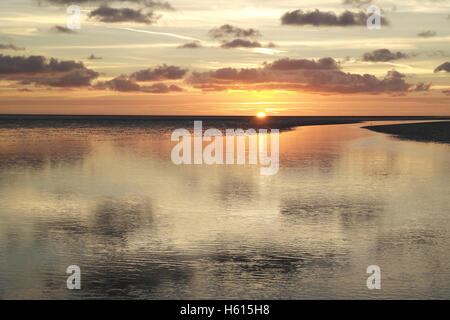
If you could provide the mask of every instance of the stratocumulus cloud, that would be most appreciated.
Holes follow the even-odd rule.
[[[199,41],[192,41],[194,42],[189,42],[181,45],[176,48],[183,49],[194,49],[203,48],[203,47]]]
[[[251,41],[243,39],[235,39],[231,41],[226,41],[222,43],[221,48],[229,49],[234,48],[258,48],[263,47],[260,42],[255,41]]]
[[[167,84],[159,81],[174,80],[178,80],[183,78],[187,74],[188,70],[176,66],[164,65],[153,68],[144,69],[133,73],[129,76],[125,75],[120,76],[108,81],[99,82],[93,87],[97,89],[108,89],[113,91],[126,92],[138,92],[159,94],[184,91],[182,88],[174,84]],[[159,82],[149,85],[142,85],[137,82],[155,82]]]
[[[182,88],[174,84],[168,85],[164,83],[159,83],[153,84],[149,86],[142,86],[137,83],[135,79],[129,78],[125,76],[121,76],[111,80],[103,82],[98,82],[95,86],[96,89],[108,89],[113,91],[126,92],[138,92],[158,94],[174,92],[180,92],[184,90]]]
[[[231,37],[238,38],[256,38],[261,36],[261,34],[258,30],[252,29],[254,28],[245,29],[228,24],[225,24],[220,27],[211,29],[208,33],[210,37],[215,39]]]
[[[145,12],[141,9],[119,8],[113,8],[106,5],[101,5],[100,7],[90,12],[88,16],[99,21],[108,23],[131,22],[141,23],[148,24],[154,24],[160,17],[153,12],[154,11]]]
[[[138,71],[130,75],[130,77],[138,81],[152,81],[173,80],[182,79],[186,74],[188,70],[181,68],[177,66],[170,66],[165,64],[155,68],[151,68]]]
[[[369,15],[363,11],[353,12],[347,10],[340,14],[331,11],[329,12],[322,12],[317,9],[314,11],[303,11],[299,9],[285,13],[281,18],[281,23],[284,25],[296,25],[300,26],[304,25],[323,26],[338,26],[342,27],[359,26],[366,26]],[[387,25],[388,21],[383,17],[381,17],[381,25]]]
[[[86,68],[82,62],[77,62],[72,60],[62,61],[53,58],[47,59],[42,56],[31,56],[27,57],[15,56],[8,56],[0,55],[0,78],[16,81],[25,84],[32,84],[61,87],[72,87],[89,86],[92,80],[98,77],[98,73],[90,69]]]
[[[0,50],[7,50],[20,51],[25,50],[25,48],[16,46],[17,45],[11,44],[0,44]]]
[[[388,49],[379,49],[371,52],[365,53],[363,55],[363,60],[365,61],[378,62],[384,62],[401,59],[408,58],[409,56],[408,54],[400,52],[392,52]]]
[[[442,64],[435,68],[434,72],[436,73],[442,71],[450,72],[450,62],[446,62]]]
[[[76,34],[77,32],[73,30],[63,26],[56,25],[50,29],[50,32],[56,33],[71,34]]]
[[[425,38],[428,38],[436,36],[437,33],[436,32],[431,30],[426,30],[428,31],[421,32],[417,34],[417,36]]]
[[[296,59],[281,59],[258,68],[237,69],[233,68],[223,68],[207,72],[194,72],[186,81],[195,88],[205,91],[225,91],[230,89],[241,90],[283,90],[307,92],[337,94],[342,93],[346,94],[355,93],[375,94],[386,93],[404,93],[412,91],[424,91],[430,88],[422,84],[416,85],[407,83],[403,74],[394,70],[389,71],[385,77],[381,79],[369,74],[355,74],[343,72],[339,67],[337,62],[330,57],[318,60]]]

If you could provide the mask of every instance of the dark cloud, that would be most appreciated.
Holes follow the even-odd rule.
[[[45,58],[41,56],[33,56],[25,57],[17,56],[11,57],[13,56],[8,56],[0,55],[0,75],[20,73],[31,73],[44,72],[46,67]]]
[[[426,83],[419,83],[411,87],[410,91],[417,91],[415,92],[422,91],[429,91],[432,85],[432,83],[424,84]]]
[[[195,41],[193,42],[185,43],[185,44],[178,46],[178,48],[183,49],[194,49],[201,48],[203,47],[199,41]]]
[[[111,1],[101,0],[38,0],[38,4],[46,3],[63,6],[75,4],[75,5],[88,4],[105,4],[106,2],[113,3],[134,3],[142,5],[143,7],[155,9],[166,10],[175,10],[170,3],[166,1],[141,0],[115,0]]]
[[[253,38],[260,37],[261,33],[257,30],[251,28],[249,29],[243,29],[229,24],[225,24],[218,28],[214,28],[212,29],[208,32],[209,36],[215,39],[231,37],[238,38]]]
[[[84,64],[81,62],[77,62],[72,60],[66,61],[58,61],[58,60],[54,58],[50,58],[50,61],[46,67],[50,72],[66,72],[76,70],[84,69]]]
[[[240,48],[272,48],[277,47],[275,46],[277,45],[272,42],[269,43],[265,46],[259,42],[257,41],[253,41],[242,39],[233,39],[235,40],[227,41],[223,41],[221,46],[220,47],[225,49]]]
[[[173,84],[157,83],[147,86],[140,85],[137,81],[158,81],[182,79],[188,71],[184,69],[174,66],[164,65],[139,71],[129,76],[125,75],[120,76],[108,81],[98,82],[94,85],[91,85],[91,81],[98,77],[98,73],[85,67],[83,63],[70,60],[66,61],[61,61],[53,58],[47,59],[42,56],[33,56],[25,57],[17,56],[13,57],[0,55],[0,78],[18,82],[23,85],[28,85],[32,84],[53,87],[79,87],[84,86],[96,89],[107,89],[115,91],[124,92],[165,93],[184,91],[181,87]],[[89,58],[96,57],[92,54]]]
[[[155,68],[151,68],[143,70],[137,71],[129,76],[137,81],[156,81],[171,80],[182,79],[186,74],[188,70],[175,66],[170,66],[165,64]]]
[[[237,39],[230,41],[226,41],[222,43],[221,48],[229,49],[232,48],[259,48],[263,47],[260,43],[256,41],[252,41],[241,39]]]
[[[344,0],[341,2],[345,5],[349,5],[354,6],[358,8],[360,8],[362,6],[367,5],[372,3],[372,0]]]
[[[443,90],[442,93],[447,94],[445,95],[450,96],[450,88]]]
[[[326,70],[324,69],[332,70],[336,70],[340,69],[339,65],[333,58],[327,57],[328,58],[323,58],[316,61],[314,59],[310,60],[306,59],[292,59],[286,58],[277,60],[270,64],[265,64],[266,68],[276,70],[296,70],[300,69],[307,70]]]
[[[59,25],[52,27],[50,30],[51,32],[56,33],[72,34],[76,34],[77,32],[73,30],[63,26],[57,26]]]
[[[176,85],[167,85],[163,83],[157,83],[150,86],[145,86],[141,87],[141,91],[143,92],[150,93],[154,93],[158,94],[174,92],[179,92],[184,91],[182,88]]]
[[[140,92],[158,94],[183,91],[183,89],[175,85],[167,85],[163,83],[157,83],[150,86],[140,86],[136,81],[125,76],[121,76],[105,82],[101,82],[97,83],[95,87],[98,89],[107,89],[115,91],[124,92]]]
[[[139,91],[140,89],[140,85],[138,84],[133,80],[129,79],[125,76],[121,76],[105,82],[98,82],[95,86],[96,88],[103,89],[107,89],[115,91],[126,92]]]
[[[450,72],[450,62],[446,62],[442,64],[437,67],[434,71],[436,73],[442,71]]]
[[[72,87],[89,86],[92,80],[98,77],[98,73],[92,70],[88,69],[82,69],[78,70],[75,70],[58,77],[45,77],[37,79],[35,83],[42,85],[46,85],[56,87]]]
[[[408,58],[409,56],[410,55],[400,52],[391,52],[390,50],[386,49],[379,49],[368,53],[364,53],[363,56],[363,60],[365,61],[380,62],[384,62],[401,59]]]
[[[436,32],[435,31],[427,30],[429,31],[425,31],[417,34],[417,36],[425,38],[428,38],[436,36]]]
[[[98,89],[107,89],[122,92],[133,92],[156,93],[160,93],[179,92],[184,90],[176,85],[168,85],[164,83],[156,83],[149,86],[141,86],[138,82],[156,81],[175,80],[182,79],[186,74],[188,70],[175,66],[170,66],[165,64],[157,67],[138,71],[128,76],[126,75],[122,75],[111,80],[103,82],[98,82],[94,87]]]
[[[153,11],[145,12],[141,9],[119,8],[113,8],[106,5],[101,5],[100,7],[90,12],[88,16],[99,21],[108,23],[129,22],[134,22],[148,24],[153,24],[161,17],[156,15]]]
[[[86,59],[91,60],[98,60],[102,59],[102,57],[94,56],[96,55],[92,54]]]
[[[0,50],[8,50],[21,51],[26,49],[22,47],[18,47],[13,44],[0,44]]]
[[[83,63],[70,60],[68,61],[60,61],[51,57],[48,62],[46,58],[42,56],[31,56],[27,57],[15,56],[6,56],[0,55],[0,78],[17,81],[23,84],[29,84],[34,83],[38,85],[43,85],[61,87],[71,87],[88,86],[92,80],[98,77],[98,73],[85,67]]]
[[[333,12],[322,12],[317,9],[314,11],[305,12],[301,10],[297,10],[285,13],[281,18],[282,25],[302,25],[325,26],[340,26],[344,27],[353,26],[366,26],[369,15],[362,11],[356,12],[345,11],[339,15]],[[385,18],[381,17],[381,23],[387,26],[388,22]]]
[[[224,68],[208,72],[195,72],[186,80],[191,86],[206,91],[223,91],[231,89],[242,90],[268,90],[272,89],[307,92],[335,94],[340,93],[360,93],[373,94],[388,93],[393,94],[424,90],[427,86],[422,84],[416,85],[410,84],[405,81],[405,75],[394,70],[388,72],[384,79],[379,79],[369,74],[362,75],[358,74],[346,73],[340,70],[336,61],[331,58],[325,58],[317,61],[302,59],[298,60],[292,59],[282,59],[269,64],[265,63],[263,67],[246,69]]]

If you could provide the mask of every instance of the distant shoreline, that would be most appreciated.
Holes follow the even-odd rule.
[[[423,142],[427,142],[450,143],[450,121],[446,121],[442,122],[413,123],[405,124],[383,125],[369,126],[362,127],[376,132],[389,134],[393,135],[398,138],[402,139],[419,141]]]
[[[261,128],[287,130],[300,126],[349,124],[360,123],[367,121],[403,121],[438,120],[450,120],[450,116],[269,116],[266,118],[260,119],[253,116],[141,116],[131,115],[127,116],[117,115],[0,115],[0,128],[16,128],[25,127],[30,128],[41,127],[67,127],[80,126],[94,128],[98,127],[123,126],[154,128],[167,127],[172,128],[185,127],[191,124],[195,120],[203,120],[205,127],[214,127],[219,129],[232,128],[239,128],[246,129],[250,128],[261,129]]]

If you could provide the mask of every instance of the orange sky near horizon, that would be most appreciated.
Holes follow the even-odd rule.
[[[237,0],[232,3],[207,0],[149,2],[142,8],[144,1],[108,1],[110,16],[95,16],[96,9],[105,3],[101,0],[41,0],[39,5],[33,0],[3,0],[0,16],[0,114],[173,115],[220,115],[253,116],[262,111],[269,116],[314,116],[397,115],[450,116],[450,27],[450,1],[379,1],[383,17],[390,22],[376,30],[369,30],[365,21],[347,25],[339,22],[344,12],[356,17],[366,14],[366,7],[357,1],[306,0],[301,3],[295,0],[272,2],[252,0]],[[65,27],[69,17],[66,10],[69,2],[81,6],[80,28],[74,31]],[[315,15],[336,17],[336,23],[305,23]],[[135,13],[135,18],[122,16],[117,13],[124,9]],[[155,14],[159,17],[151,22],[143,14]],[[294,21],[286,22],[286,14]]]
[[[418,115],[427,116],[450,115],[449,99],[440,95],[431,93],[425,96],[421,94],[394,97],[382,95],[321,95],[301,93],[283,92],[223,92],[217,93],[185,92],[167,95],[152,95],[128,93],[83,92],[77,92],[72,95],[67,93],[60,94],[36,96],[35,92],[27,92],[16,95],[2,95],[0,102],[0,114],[43,114],[104,115],[222,115],[226,116],[235,115],[252,116],[264,111],[268,116],[311,116],[392,115]]]

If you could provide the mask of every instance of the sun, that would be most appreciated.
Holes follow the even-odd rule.
[[[263,112],[259,112],[257,115],[258,118],[265,118],[266,116],[267,115]]]

